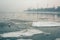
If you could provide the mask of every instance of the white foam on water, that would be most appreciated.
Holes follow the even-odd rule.
[[[60,40],[60,38],[56,38],[56,40]]]
[[[31,39],[16,39],[19,40],[33,40]]]

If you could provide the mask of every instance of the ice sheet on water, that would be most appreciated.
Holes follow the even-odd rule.
[[[51,27],[52,26],[60,26],[60,23],[58,22],[46,22],[40,21],[42,22],[37,21],[39,22],[34,22],[33,21],[32,26],[36,26],[40,27],[43,26],[41,27],[45,26],[43,27],[47,26]]]
[[[25,30],[14,32],[6,33],[2,34],[2,37],[18,37],[22,35],[25,36],[31,36],[35,34],[41,33],[45,33],[44,32],[36,29],[25,29]]]

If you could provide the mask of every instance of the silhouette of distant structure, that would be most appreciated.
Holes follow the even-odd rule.
[[[24,18],[35,21],[53,21],[60,22],[60,6],[56,7],[48,8],[35,8],[37,9],[33,8],[34,9],[30,8],[24,11],[25,12],[26,12],[25,16],[26,14],[26,18],[24,15]]]
[[[60,12],[60,7],[59,5],[56,9],[55,7],[49,8],[42,8],[32,9],[28,9],[25,11],[34,11],[45,12]]]

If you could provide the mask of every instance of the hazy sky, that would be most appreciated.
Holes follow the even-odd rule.
[[[60,6],[60,0],[0,0],[0,12],[3,11],[1,12],[5,11],[9,11],[7,12],[12,11],[19,11],[29,8],[38,8],[36,7],[40,8],[43,7],[47,7],[48,4],[48,7]]]

